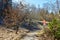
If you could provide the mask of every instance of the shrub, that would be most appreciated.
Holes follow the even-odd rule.
[[[55,39],[59,40],[60,38],[60,21],[55,18],[51,21],[53,22],[50,22],[48,26],[49,26],[49,28],[53,34]]]

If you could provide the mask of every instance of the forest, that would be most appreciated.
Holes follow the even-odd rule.
[[[43,3],[43,7],[42,7],[38,4],[37,8],[36,5],[27,3],[28,2],[24,2],[26,1],[24,0],[17,2],[11,2],[15,0],[0,0],[0,40],[60,40],[60,0],[57,0],[53,2],[50,1],[50,2]]]

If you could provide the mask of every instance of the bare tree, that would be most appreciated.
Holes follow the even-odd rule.
[[[58,13],[59,15],[59,4],[58,0],[56,0],[57,7]]]

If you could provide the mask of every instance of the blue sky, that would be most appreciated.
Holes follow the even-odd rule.
[[[40,7],[43,7],[43,4],[48,2],[52,2],[52,3],[57,0],[23,0],[27,3],[32,4],[36,6],[40,5]],[[20,2],[18,0],[14,0],[14,2]]]

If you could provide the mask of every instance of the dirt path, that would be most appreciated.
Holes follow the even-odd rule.
[[[1,27],[0,30],[0,40],[39,40],[37,36],[36,38],[36,36],[38,32],[39,31],[29,32],[30,33],[23,32],[26,30],[22,31],[21,30],[17,33],[19,34],[15,34],[15,31],[10,29],[7,29],[3,27]]]

